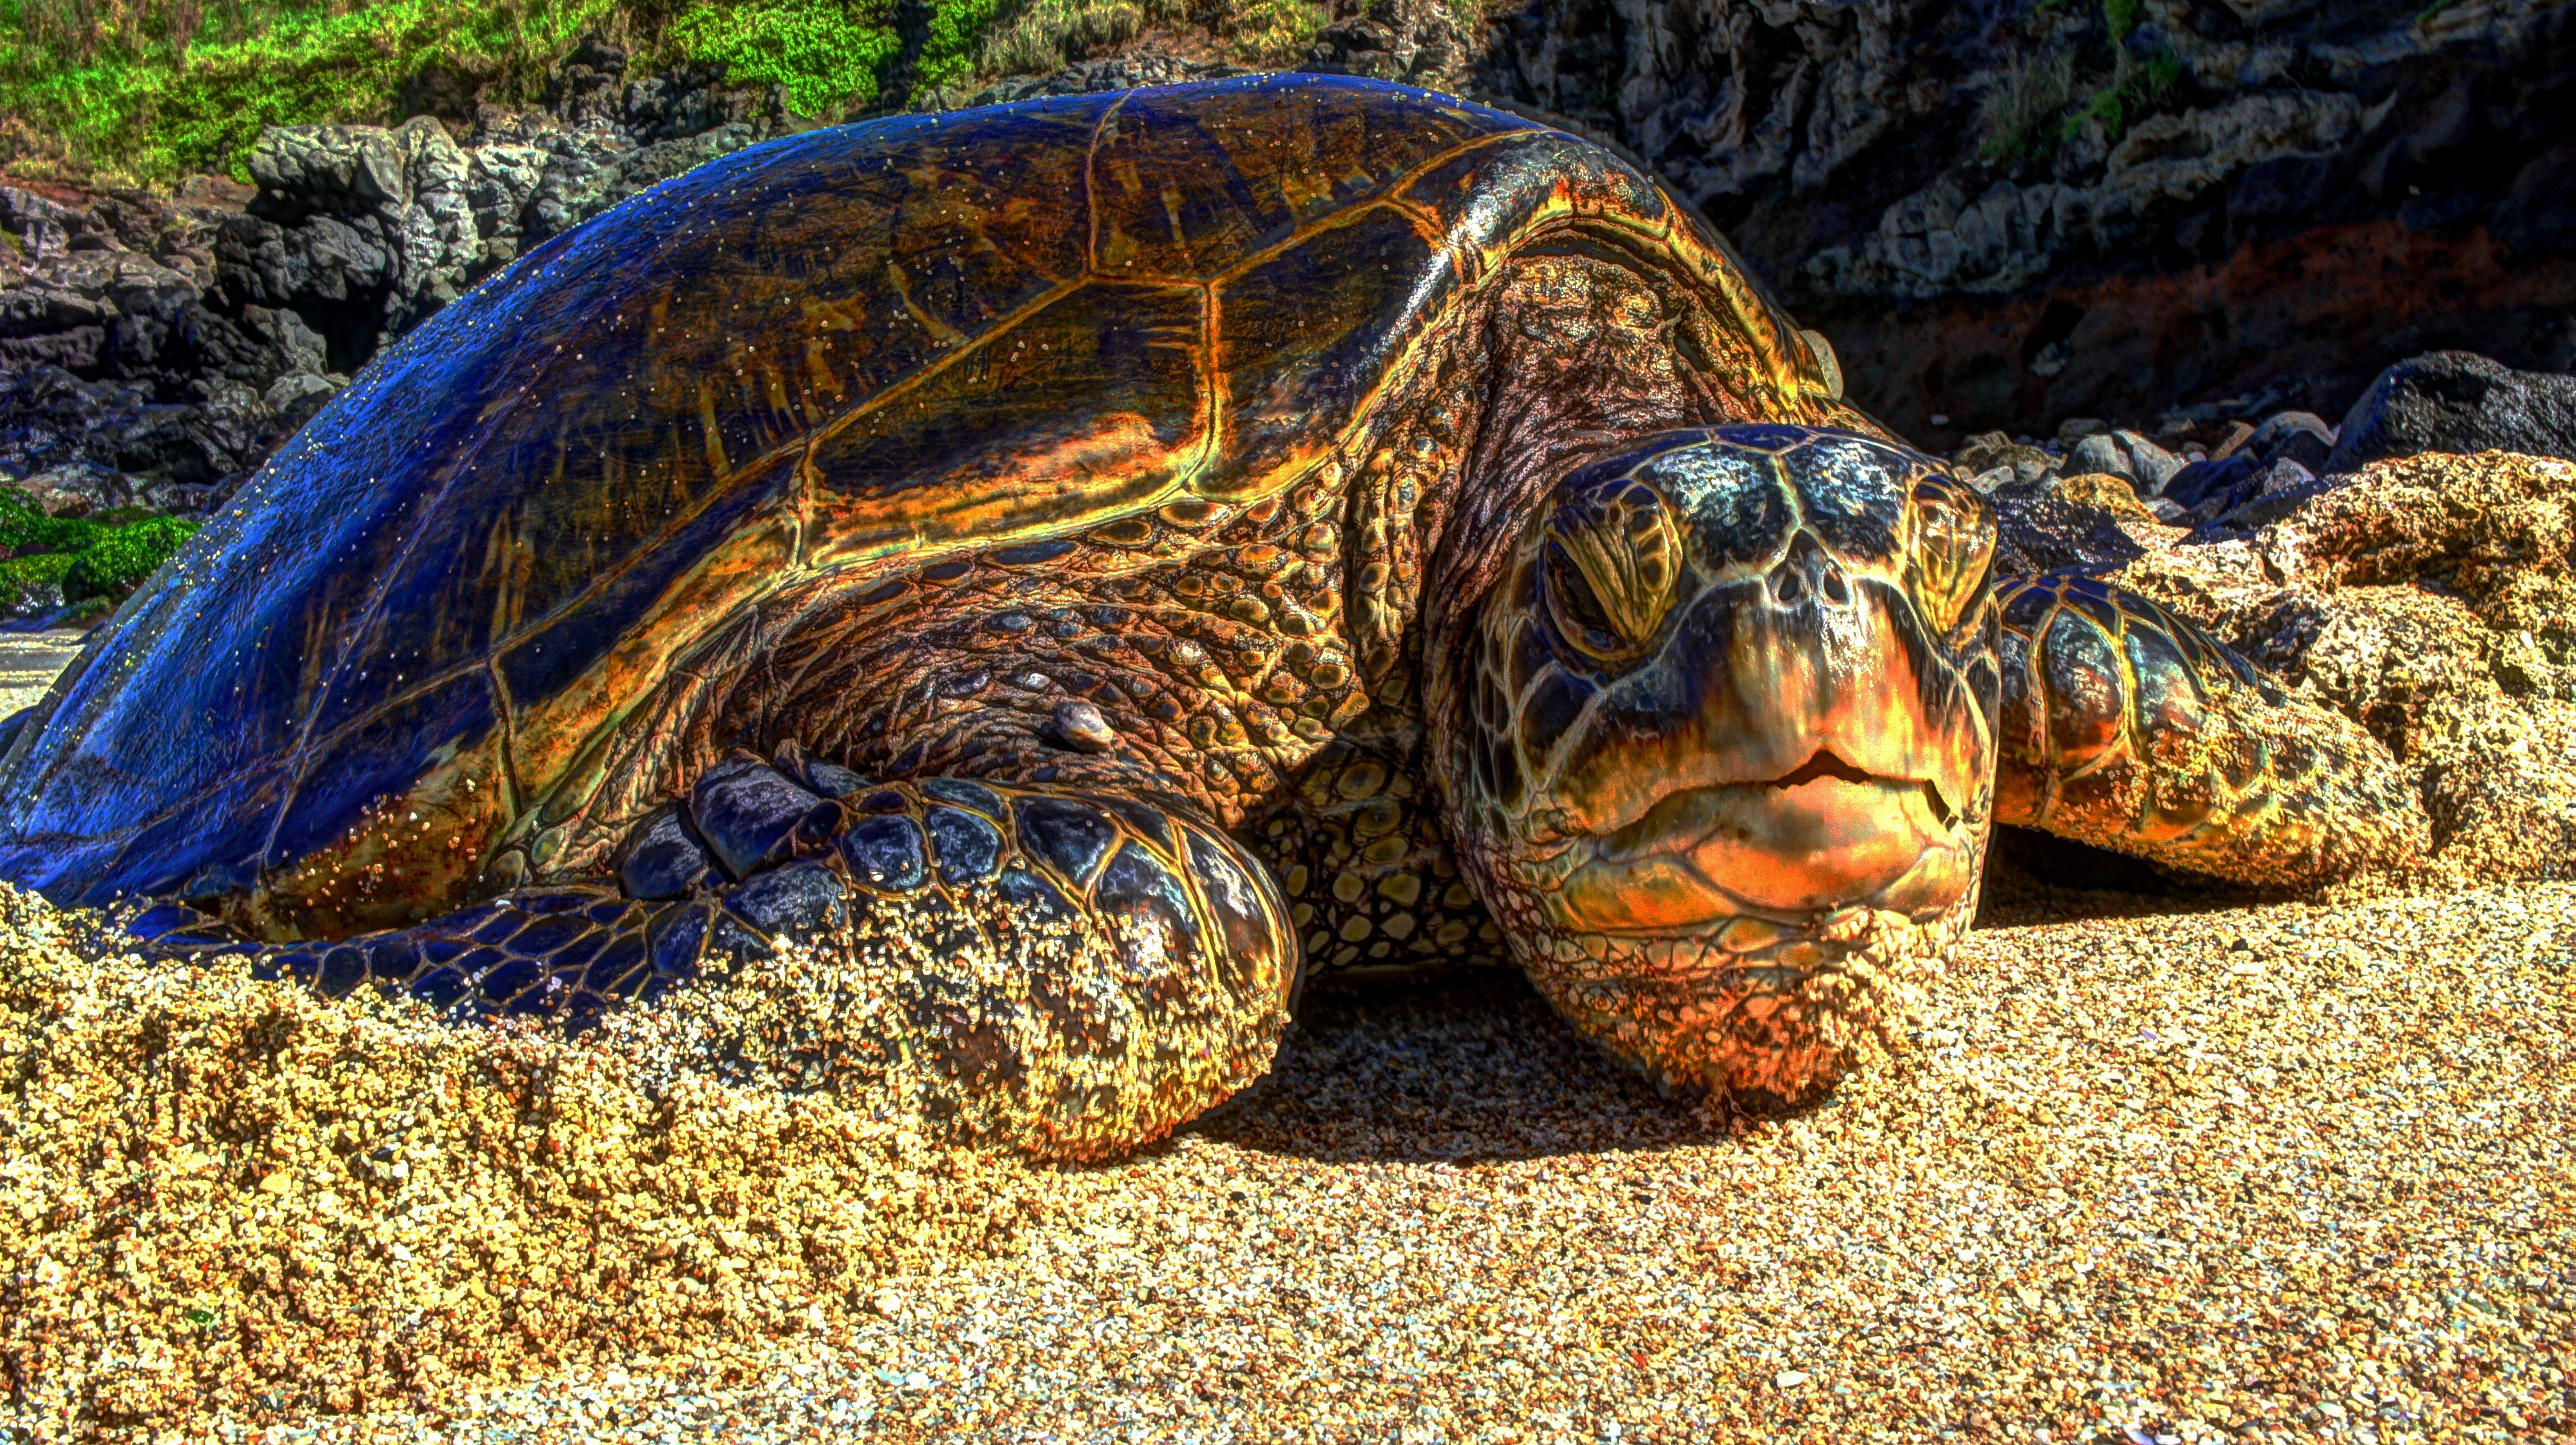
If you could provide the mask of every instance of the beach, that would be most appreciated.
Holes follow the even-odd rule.
[[[1310,998],[1271,1078],[1158,1148],[1107,1167],[1030,1166],[940,1144],[849,1101],[692,1077],[646,1085],[616,1048],[444,1029],[386,1003],[335,1004],[223,972],[86,961],[43,904],[13,896],[0,1059],[20,1082],[0,1112],[10,1163],[0,1214],[14,1259],[6,1347],[21,1438],[538,1439],[1134,1439],[2528,1439],[2569,1430],[2576,1345],[2576,888],[2559,882],[2238,907],[2047,889],[2005,877],[1902,1048],[1805,1115],[1744,1120],[1657,1096],[1610,1067],[1505,971],[1345,987]],[[168,1028],[159,1067],[137,1068],[134,1044]]]

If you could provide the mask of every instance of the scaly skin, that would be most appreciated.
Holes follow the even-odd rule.
[[[2284,688],[2194,625],[2145,597],[2086,578],[2051,575],[2006,581],[1999,589],[2005,706],[1997,821],[2047,831],[2183,869],[2259,886],[2310,888],[2368,868],[2402,869],[2420,860],[2430,845],[2430,824],[2421,801],[2386,747],[2354,720]]]
[[[1522,532],[1471,633],[1433,643],[1432,713],[1451,746],[1437,751],[1467,870],[1533,981],[1580,1029],[1662,1084],[1795,1104],[1832,1085],[1969,922],[1991,817],[1998,683],[1986,577],[1994,526],[1983,501],[1926,457],[1851,433],[1754,428],[1673,434],[1573,475]]]

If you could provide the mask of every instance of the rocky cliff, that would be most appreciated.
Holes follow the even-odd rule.
[[[0,183],[0,473],[53,513],[79,516],[135,504],[178,513],[203,509],[226,494],[382,347],[520,253],[658,181],[796,126],[777,89],[729,89],[714,72],[688,71],[627,80],[620,51],[587,43],[556,68],[543,106],[515,112],[458,100],[450,116],[416,115],[400,124],[270,127],[248,160],[254,186],[201,176],[172,197],[127,190],[98,195]]]
[[[2178,402],[2197,403],[2201,421],[2299,407],[2337,416],[2381,367],[2423,350],[2471,348],[2527,370],[2576,368],[2576,7],[2559,0],[1881,0],[1520,0],[1491,21],[1470,87],[1565,115],[1624,141],[1715,220],[1803,320],[1835,340],[1854,397],[1921,442],[1944,447],[1988,427],[2046,434],[2067,416],[2145,419]]]
[[[1800,316],[1835,341],[1852,397],[1919,442],[1946,451],[1993,430],[2050,439],[2073,417],[2142,426],[2189,456],[2216,453],[2227,422],[2298,410],[2336,418],[2384,365],[2427,350],[2463,347],[2529,370],[2576,370],[2576,4],[2552,0],[2025,0],[1507,0],[1475,22],[1442,0],[1342,0],[1304,64],[1474,94],[1589,134],[1653,168],[1715,221]],[[500,111],[458,86],[413,86],[424,113],[395,124],[271,127],[249,159],[253,188],[206,176],[169,197],[0,185],[0,471],[52,508],[197,510],[221,496],[383,345],[518,253],[663,177],[799,125],[779,88],[731,89],[712,70],[633,75],[617,49],[587,41],[554,68],[540,107]],[[1147,32],[1067,69],[933,100],[984,102],[1236,73],[1181,38]]]

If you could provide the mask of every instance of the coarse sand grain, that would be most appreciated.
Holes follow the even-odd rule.
[[[1747,1121],[1660,1098],[1609,1066],[1505,972],[1343,987],[1310,998],[1272,1076],[1166,1145],[1111,1167],[1032,1167],[974,1156],[829,1096],[636,1068],[633,1046],[447,1030],[393,1004],[326,1002],[222,972],[89,962],[50,908],[11,894],[0,966],[0,1227],[8,1231],[3,1429],[23,1438],[674,1440],[1584,1439],[2527,1440],[2576,1432],[2576,1148],[2576,886],[2555,882],[2252,907],[2049,890],[2005,880],[1900,1053],[1806,1115]]]
[[[87,642],[88,634],[81,630],[62,629],[30,633],[0,633],[0,721],[39,702],[53,680]]]

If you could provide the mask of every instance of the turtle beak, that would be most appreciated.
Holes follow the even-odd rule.
[[[1553,904],[1569,929],[1614,933],[1688,933],[1752,911],[1777,917],[1817,914],[1854,903],[1924,917],[1952,906],[1974,883],[1990,742],[1981,709],[1912,607],[1880,580],[1842,572],[1803,535],[1773,576],[1712,585],[1693,600],[1658,658],[1606,688],[1596,708],[1568,734],[1550,791],[1584,844],[1559,857],[1565,872]]]
[[[1588,857],[1564,879],[1557,898],[1566,923],[1583,931],[1658,934],[1694,932],[1753,910],[1779,915],[1823,913],[1856,901],[1911,915],[1937,911],[1955,901],[1973,881],[1975,843],[1933,781],[1869,776],[1825,749],[1788,775],[1762,782],[1719,784],[1670,792],[1629,825],[1592,839]]]

